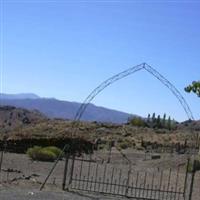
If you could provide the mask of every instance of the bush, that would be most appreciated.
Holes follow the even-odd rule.
[[[120,143],[119,146],[121,149],[127,149],[129,147],[128,143],[124,142],[122,143]]]
[[[37,160],[37,155],[40,150],[41,152],[42,147],[36,146],[32,147],[34,148],[29,148],[26,153],[29,154],[27,155],[33,159],[33,160]]]
[[[49,147],[44,147],[44,148],[37,146],[32,147],[34,148],[29,148],[27,152],[27,153],[31,159],[41,161],[55,161],[58,157],[62,151],[59,148],[51,146]]]
[[[56,156],[57,158],[61,153],[62,155],[62,150],[54,146],[47,146],[49,147],[45,147],[44,150],[50,151],[54,153]]]
[[[134,126],[142,127],[146,127],[146,123],[145,122],[142,118],[138,117],[134,117],[130,119],[129,118],[129,123]]]
[[[54,161],[55,160],[57,156],[52,152],[45,149],[40,149],[42,150],[38,151],[37,156],[37,160],[44,161]]]
[[[135,144],[133,141],[126,139],[124,140],[118,140],[117,144],[118,148],[123,149],[132,148],[136,145]]]

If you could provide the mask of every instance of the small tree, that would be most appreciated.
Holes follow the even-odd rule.
[[[156,126],[157,128],[161,128],[161,119],[159,114],[156,121]]]
[[[167,122],[167,127],[170,131],[171,129],[171,120],[170,115]]]
[[[192,84],[191,84],[186,87],[185,86],[185,91],[190,93],[191,92],[195,93],[199,98],[200,96],[200,81],[193,81]]]
[[[156,119],[156,117],[155,113],[153,113],[152,118],[152,123],[155,123]]]
[[[166,125],[166,114],[164,113],[162,121],[162,126],[165,127]]]
[[[147,123],[150,123],[150,114],[148,114],[147,121]]]

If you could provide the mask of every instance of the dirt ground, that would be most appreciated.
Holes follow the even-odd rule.
[[[71,192],[63,191],[60,189],[53,187],[46,187],[44,190],[40,191],[38,189],[40,185],[38,184],[34,184],[34,185],[28,181],[22,181],[16,185],[14,184],[0,184],[0,199],[3,200],[107,200],[120,199],[122,198],[109,196],[94,194],[90,193],[90,194],[78,192]]]
[[[59,161],[59,162],[44,188],[41,192],[39,189],[53,165],[53,162],[46,162],[32,161],[27,155],[23,154],[5,153],[2,165],[2,170],[0,174],[0,200],[10,200],[37,199],[41,200],[46,199],[50,200],[52,199],[57,200],[72,199],[76,200],[83,199],[83,200],[94,199],[104,200],[111,199],[122,199],[122,197],[117,197],[101,195],[89,193],[72,192],[62,191],[62,183],[64,167],[64,160]],[[109,160],[112,165],[119,168],[124,166],[131,162],[131,164],[135,170],[147,170],[154,169],[159,170],[161,169],[174,168],[178,165],[182,166],[181,169],[184,170],[185,165],[188,155],[167,155],[161,156],[161,159],[151,160],[151,154],[146,154],[139,152],[126,151],[124,156],[118,152],[114,148],[109,159],[109,152],[97,152],[90,158],[99,162],[106,162]],[[200,173],[197,173],[195,179],[193,196],[193,200],[199,200],[200,190]]]

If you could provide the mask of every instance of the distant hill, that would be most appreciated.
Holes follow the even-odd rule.
[[[1,130],[4,129],[8,131],[13,129],[17,127],[24,127],[24,126],[32,124],[32,125],[40,122],[40,123],[45,120],[47,120],[47,118],[43,115],[37,111],[30,111],[25,109],[17,108],[16,108],[12,106],[0,106],[0,128]]]
[[[81,103],[72,102],[66,101],[61,101],[56,99],[50,98],[41,98],[38,96],[34,94],[25,94],[11,95],[3,94],[1,97],[1,105],[7,105],[14,106],[19,108],[23,108],[27,109],[32,110],[36,109],[50,118],[52,118],[73,119],[77,111],[81,104]],[[89,104],[86,110],[81,119],[81,120],[88,121],[110,122],[115,123],[123,123],[127,122],[128,117],[132,116],[134,116],[127,113],[114,110],[102,107],[96,106],[93,104]]]
[[[196,131],[200,132],[200,120],[195,121],[189,120],[182,122],[178,124],[178,128],[181,130],[192,131],[190,130],[195,131]]]
[[[36,99],[41,98],[37,95],[32,93],[27,93],[13,94],[7,94],[1,93],[1,98],[4,99]]]

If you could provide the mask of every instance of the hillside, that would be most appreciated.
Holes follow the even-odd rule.
[[[1,96],[2,100],[1,101],[1,105],[8,105],[26,109],[33,110],[35,109],[46,115],[47,117],[51,118],[74,119],[74,117],[77,111],[81,105],[81,103],[72,102],[66,101],[62,101],[52,98],[40,98],[36,95],[32,94],[7,95],[5,94]],[[113,123],[123,123],[127,122],[128,117],[130,117],[130,114],[110,109],[102,107],[95,106],[94,104],[89,104],[86,110],[81,119],[81,120],[86,121],[112,122]]]
[[[188,121],[185,121],[181,123],[178,124],[178,129],[187,131],[191,131],[191,130],[195,132],[199,132],[200,134],[200,120],[191,121],[187,120]]]
[[[200,125],[200,121],[186,122],[190,124],[185,125],[185,123],[179,125],[177,129],[172,130],[162,129],[156,129],[144,127],[138,127],[127,124],[122,125],[110,123],[90,122],[80,122],[78,125],[78,129],[73,129],[73,122],[69,120],[53,119],[49,119],[47,118],[37,111],[30,111],[23,109],[17,109],[19,108],[4,106],[6,107],[0,107],[0,139],[3,139],[3,135],[6,133],[7,138],[10,140],[35,139],[39,140],[44,139],[48,141],[50,139],[54,139],[59,140],[63,142],[64,140],[72,137],[72,133],[76,133],[73,136],[76,138],[81,138],[86,141],[94,141],[99,138],[104,145],[109,141],[115,141],[118,146],[122,146],[124,148],[131,147],[133,148],[141,146],[143,142],[154,143],[162,145],[167,145],[179,143],[184,144],[186,138],[189,141],[195,141],[196,133],[200,134],[197,129],[197,125]],[[195,128],[192,127],[194,123],[196,124]]]
[[[0,127],[1,131],[4,130],[8,132],[13,130],[17,127],[24,127],[28,125],[33,125],[40,122],[47,120],[47,118],[43,115],[37,111],[31,111],[24,109],[16,108],[12,106],[0,106]]]

